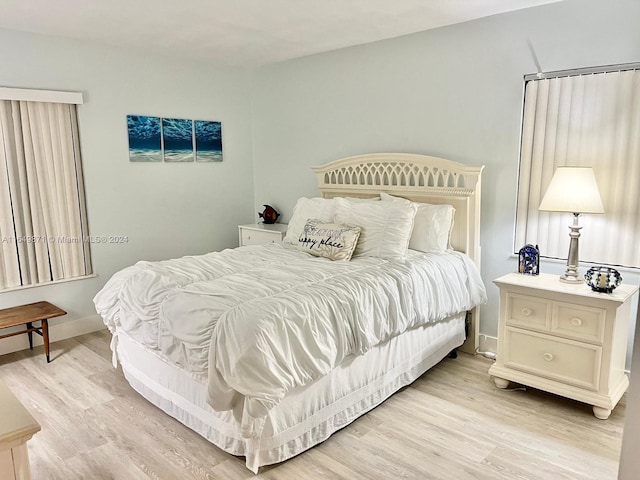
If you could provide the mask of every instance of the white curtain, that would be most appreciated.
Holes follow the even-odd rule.
[[[0,180],[3,184],[0,188],[0,230],[3,236],[0,288],[29,285],[83,276],[91,273],[87,238],[88,234],[75,105],[69,104],[0,100],[0,124],[2,134],[0,138]]]
[[[542,256],[566,259],[569,245],[568,225],[572,222],[572,214],[538,212],[538,207],[557,166],[593,166],[606,213],[602,215],[582,215],[579,223],[584,226],[580,240],[580,260],[595,263],[640,267],[640,167],[640,70],[629,70],[528,81],[526,85],[523,122],[515,243],[516,250],[526,243],[538,244]]]

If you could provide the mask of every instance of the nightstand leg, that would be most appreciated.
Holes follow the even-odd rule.
[[[497,377],[493,377],[494,382],[497,388],[504,389],[506,389],[509,385],[509,380],[504,379]]]
[[[593,406],[593,412],[595,417],[599,419],[604,420],[608,419],[612,411],[612,410],[596,406]]]

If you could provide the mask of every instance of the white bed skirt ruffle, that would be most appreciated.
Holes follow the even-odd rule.
[[[246,467],[256,474],[260,466],[282,462],[324,441],[331,435],[381,403],[399,389],[411,383],[446,356],[449,352],[463,343],[465,312],[454,317],[409,331],[357,357],[351,357],[327,376],[309,385],[290,392],[280,404],[268,414],[260,439],[244,439],[241,432],[241,411],[215,412],[207,402],[207,387],[203,380],[194,378],[189,373],[164,359],[155,351],[146,348],[123,332],[116,332],[119,341],[113,343],[127,380],[134,389],[152,403],[223,450],[233,455],[246,456]]]

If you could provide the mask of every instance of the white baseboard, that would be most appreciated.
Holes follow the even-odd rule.
[[[101,330],[106,328],[100,316],[98,315],[91,315],[93,316],[57,323],[53,320],[49,320],[49,331],[50,343]],[[0,340],[0,355],[27,349],[29,349],[28,336],[25,334],[10,337]],[[42,338],[37,334],[33,336],[34,346],[43,345]],[[25,328],[24,326],[12,328],[13,331],[19,331]],[[0,330],[0,334],[4,333]]]

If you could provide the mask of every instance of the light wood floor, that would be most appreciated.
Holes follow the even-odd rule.
[[[607,421],[597,420],[586,405],[530,389],[506,391],[496,389],[486,373],[491,362],[484,358],[461,354],[457,359],[446,359],[411,385],[394,395],[383,404],[316,447],[282,464],[263,468],[257,478],[285,480],[344,479],[354,480],[397,479],[479,479],[604,480],[616,478],[625,407],[625,397]],[[42,425],[42,429],[29,443],[33,478],[37,480],[114,479],[219,479],[224,480],[245,479],[254,476],[244,466],[244,459],[224,453],[147,402],[128,386],[121,371],[112,369],[108,333],[104,331],[52,344],[52,362],[46,365],[41,347],[0,357],[0,376]]]

